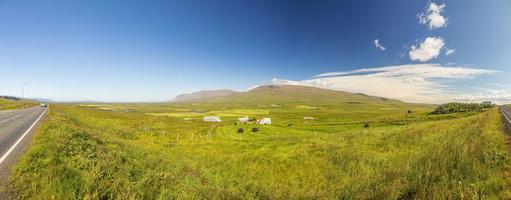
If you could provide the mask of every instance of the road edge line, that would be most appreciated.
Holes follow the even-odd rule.
[[[507,116],[505,112],[504,114],[504,111],[502,109],[500,110],[501,112],[508,121],[511,126],[511,121]]]
[[[47,112],[48,108],[47,107],[44,111],[29,128],[12,146],[9,149],[0,159],[0,164],[2,164],[10,154],[24,138],[33,128],[39,121],[46,112]]]

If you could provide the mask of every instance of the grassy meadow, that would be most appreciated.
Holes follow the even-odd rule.
[[[37,105],[37,102],[31,101],[17,101],[1,98],[0,99],[0,110],[9,110],[20,109],[29,107]]]
[[[213,102],[199,102],[164,104],[102,104],[52,105],[48,117],[35,136],[32,146],[15,167],[10,178],[15,198],[26,199],[507,199],[511,198],[510,159],[506,137],[502,131],[504,126],[497,108],[480,112],[432,115],[433,106],[412,104],[386,100],[350,101],[335,104],[319,101],[315,104],[309,101],[249,104]],[[239,124],[235,119],[246,115],[257,118],[272,117],[273,125]],[[223,123],[203,123],[201,117],[214,114],[221,116]],[[314,117],[314,120],[303,120],[304,116]],[[255,127],[259,128],[260,132],[250,132]],[[244,133],[237,133],[238,128],[244,128]]]

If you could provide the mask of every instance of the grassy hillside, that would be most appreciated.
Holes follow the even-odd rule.
[[[52,106],[48,119],[38,132],[30,149],[16,166],[11,177],[16,197],[24,199],[265,199],[437,199],[490,198],[507,199],[511,198],[510,160],[505,137],[501,131],[503,127],[498,110],[479,113],[461,113],[445,115],[428,115],[434,108],[426,105],[416,105],[361,95],[329,91],[327,96],[323,90],[313,95],[286,91],[295,88],[285,88],[286,92],[278,89],[279,96],[267,89],[235,96],[230,99],[217,99],[212,103],[197,102],[184,104],[93,104]],[[255,117],[272,117],[274,124],[266,126],[251,124],[235,124],[236,118],[244,115]],[[207,123],[200,120],[203,115],[218,114],[224,119],[222,123]],[[257,134],[249,131],[254,127],[261,129]],[[315,120],[303,120],[303,116],[313,116]],[[239,128],[246,130],[243,134],[236,133]]]
[[[201,91],[193,93],[187,94],[182,94],[175,97],[172,101],[174,102],[191,101],[203,99],[214,98],[232,95],[232,94],[239,93],[234,91],[225,89],[223,90],[215,90]]]
[[[402,102],[395,100],[361,94],[350,93],[304,86],[280,85],[272,85],[268,86],[262,86],[251,90],[247,92],[241,92],[226,96],[211,98],[204,98],[190,101],[188,102],[203,103],[218,103],[226,105],[229,104],[239,104],[243,105],[258,104],[270,104],[293,103],[327,104],[329,105],[342,103],[361,104],[404,104]]]
[[[37,105],[37,102],[31,101],[17,101],[0,98],[0,110],[8,110],[19,109],[33,106]]]

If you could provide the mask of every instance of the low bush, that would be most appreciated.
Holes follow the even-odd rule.
[[[448,103],[437,106],[437,108],[430,114],[449,114],[453,113],[470,112],[478,112],[482,111],[487,108],[491,108],[493,106],[489,105],[486,105],[474,103],[464,103],[450,102],[452,103]]]

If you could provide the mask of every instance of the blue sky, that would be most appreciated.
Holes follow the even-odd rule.
[[[511,52],[511,0],[479,1],[411,1],[407,0],[377,1],[157,1],[116,1],[112,0],[72,1],[53,0],[43,1],[4,0],[0,2],[0,94],[19,96],[21,87],[26,82],[26,96],[68,101],[74,100],[125,101],[154,101],[170,99],[179,93],[224,88],[243,90],[260,84],[293,84],[308,85],[355,92],[361,92],[415,102],[491,99],[504,102],[510,96]],[[342,76],[323,78],[316,76],[327,72],[344,72]],[[351,71],[366,68],[378,69],[364,75],[352,74]],[[433,70],[432,75],[424,76],[424,70]],[[369,82],[377,84],[370,88],[363,85]],[[447,56],[447,50],[456,50]],[[431,4],[435,4],[437,9],[431,9]],[[440,15],[446,22],[438,21]],[[417,69],[422,73],[409,72]]]

